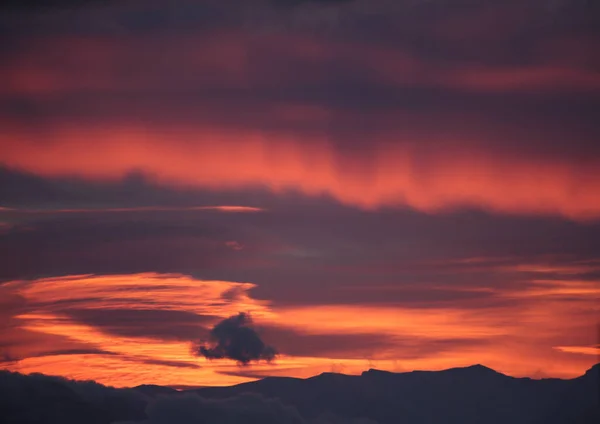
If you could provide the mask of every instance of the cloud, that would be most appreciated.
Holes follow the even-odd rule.
[[[345,204],[366,209],[405,206],[428,212],[472,207],[504,213],[557,215],[577,219],[600,217],[598,190],[598,131],[595,120],[600,84],[596,71],[595,35],[582,34],[592,15],[581,4],[565,12],[558,26],[539,28],[531,22],[546,1],[527,2],[538,6],[522,9],[518,2],[463,2],[454,8],[451,1],[405,2],[352,2],[340,8],[390,8],[390,13],[351,13],[348,25],[333,36],[321,36],[292,29],[280,37],[254,37],[221,21],[218,29],[189,31],[176,35],[159,32],[164,2],[158,1],[147,7],[139,1],[120,10],[159,27],[145,37],[30,36],[31,22],[16,49],[3,55],[0,120],[7,127],[0,142],[0,163],[47,177],[69,175],[88,180],[116,181],[136,169],[150,175],[156,183],[175,187],[190,186],[217,191],[263,187],[278,194],[291,188],[309,196],[328,195]],[[235,7],[212,4],[224,15],[240,20]],[[80,27],[88,27],[80,15],[68,17]]]
[[[297,328],[272,326],[267,325],[261,326],[261,332],[265,338],[276,341],[279,353],[296,357],[316,357],[346,359],[392,359],[396,360],[413,359],[422,359],[439,357],[445,354],[471,348],[481,348],[492,343],[489,339],[458,338],[442,337],[413,336],[397,334],[393,335],[382,333],[359,333],[345,334],[341,332],[332,331],[322,334],[315,334],[303,331],[300,322]]]
[[[542,8],[549,1],[359,0],[329,7],[334,1],[134,0],[101,7],[74,8],[67,13],[0,14],[0,32],[9,40],[0,49],[0,155],[0,262],[0,280],[90,273],[181,272],[203,278],[256,283],[254,299],[269,299],[274,310],[293,305],[382,305],[431,311],[449,307],[493,321],[500,310],[522,325],[535,318],[514,319],[525,305],[536,305],[542,290],[517,297],[512,289],[530,290],[531,271],[420,266],[415,262],[486,255],[522,256],[548,253],[598,257],[600,225],[542,218],[547,215],[579,220],[600,218],[599,177],[597,43],[598,1],[559,1],[552,23]],[[197,318],[213,303],[230,305],[246,288],[235,287],[220,299],[176,289],[168,306],[190,308],[190,314],[151,312],[164,293],[155,286],[115,305],[125,291],[104,286],[82,305],[67,305],[74,288],[57,285],[56,309],[39,306],[53,317],[100,303],[107,313],[74,311],[69,323],[107,343],[128,338],[158,338],[153,350],[180,340],[187,359],[190,335],[198,339],[207,330]],[[388,344],[359,326],[347,331],[366,335],[339,334],[339,329],[298,337],[291,331],[264,338],[277,346],[282,366],[285,355],[356,355]],[[55,323],[65,337],[41,336],[16,324],[43,322],[32,313],[29,320],[0,321],[5,359],[41,356],[40,345],[51,346],[53,352],[95,352],[94,346],[72,345],[66,321]],[[264,197],[286,203],[292,190],[297,207],[271,213],[225,214],[252,210],[220,206],[197,214],[194,205],[261,205]],[[590,342],[568,328],[575,340],[542,342],[536,329],[527,333],[537,346],[587,346]],[[34,358],[30,369],[62,361],[62,370],[73,373],[80,356]],[[404,350],[397,356],[428,356],[404,340],[391,340]],[[582,317],[555,307],[546,317],[562,316],[561,325]],[[431,344],[416,340],[436,355],[462,343]],[[161,351],[160,363],[180,365],[176,354]],[[540,364],[534,349],[517,356]],[[219,320],[243,309],[237,304],[219,314]],[[28,6],[76,2],[31,0]],[[94,376],[114,373],[119,364],[109,371],[96,367]],[[318,330],[310,310],[302,318]],[[348,314],[349,320],[365,314],[362,310]],[[206,363],[191,356],[190,363]],[[182,304],[193,297],[196,304]]]
[[[174,341],[191,341],[197,339],[199,333],[203,334],[205,326],[217,320],[218,316],[202,315],[182,310],[143,309],[111,308],[105,306],[104,308],[74,309],[65,308],[62,313],[77,322],[91,326],[113,335],[124,337],[143,337]],[[77,306],[91,306],[84,302]],[[132,306],[136,307],[135,302]]]
[[[600,177],[595,157],[583,164],[573,160],[498,153],[480,146],[469,150],[467,143],[461,147],[433,149],[425,152],[428,143],[412,144],[405,139],[406,135],[390,133],[380,137],[374,136],[373,146],[362,146],[369,160],[362,160],[356,152],[326,143],[323,136],[303,141],[297,135],[283,134],[279,137],[267,136],[259,131],[249,132],[212,133],[204,127],[184,134],[176,142],[167,140],[159,131],[142,136],[128,135],[129,131],[116,128],[107,133],[92,126],[73,130],[59,130],[65,137],[51,144],[40,144],[30,139],[9,150],[0,139],[0,161],[50,177],[70,174],[95,180],[119,179],[133,168],[138,167],[151,175],[157,184],[175,187],[182,185],[205,189],[213,188],[224,191],[251,186],[267,187],[275,193],[293,189],[307,196],[329,195],[343,204],[368,210],[407,207],[430,213],[442,213],[459,209],[478,209],[505,214],[557,216],[578,220],[595,220],[600,216],[600,201],[595,194],[600,188]],[[78,162],[56,161],[55,157],[78,157]],[[123,153],[122,143],[116,142],[127,137],[129,155]],[[172,160],[165,162],[162,151],[167,147]],[[86,146],[75,141],[86,137],[91,143]],[[120,162],[111,162],[101,158],[121,157]],[[207,143],[213,137],[220,139],[223,143]],[[203,166],[198,166],[197,156],[203,159]],[[441,139],[438,147],[444,147],[445,142]]]
[[[271,361],[277,356],[277,351],[272,347],[265,344],[252,326],[252,321],[250,315],[245,313],[240,313],[225,319],[213,327],[210,333],[210,337],[212,344],[206,345],[201,345],[194,347],[194,352],[198,355],[210,359],[232,359],[243,365],[249,364],[250,362],[263,360]]]
[[[114,274],[146,271],[153,269],[162,272],[193,272],[214,267],[226,261],[235,253],[224,244],[230,237],[218,213],[211,217],[143,215],[136,218],[128,214],[107,214],[66,217],[49,217],[45,219],[35,219],[17,224],[0,238],[0,255],[3,259],[0,279],[18,279],[44,275]],[[224,214],[235,220],[240,214]],[[53,243],[53,249],[47,250],[48,243]]]
[[[78,382],[59,377],[53,377],[39,374],[25,375],[0,370],[0,413],[4,422],[11,423],[20,422],[48,422],[64,424],[79,424],[84,422],[89,423],[102,424],[111,422],[115,420],[141,419],[145,417],[144,409],[147,403],[147,397],[140,392],[106,387],[94,382]]]
[[[304,3],[314,3],[326,5],[339,4],[348,3],[356,0],[271,0],[272,4],[283,5],[298,5]]]
[[[554,349],[565,352],[579,354],[588,355],[592,355],[600,358],[600,345],[596,346],[558,346],[554,347]]]
[[[215,373],[216,368],[238,368],[233,364],[206,364],[191,353],[190,346],[194,340],[208,334],[211,325],[243,308],[252,312],[265,307],[246,293],[253,285],[214,281],[203,281],[177,275],[146,274],[138,276],[97,276],[61,277],[42,280],[10,282],[0,285],[0,358],[6,368],[22,372],[50,372],[71,377],[86,377],[121,386],[145,383],[174,384],[222,384],[223,378]],[[233,287],[238,287],[236,298],[229,297]],[[242,378],[225,380],[232,383],[246,381]],[[81,278],[88,283],[80,284]],[[156,379],[161,374],[165,379]]]
[[[8,423],[37,422],[43,416],[43,422],[66,424],[94,423],[99,424],[115,423],[144,424],[239,424],[374,424],[374,421],[348,418],[344,419],[330,413],[325,413],[314,419],[307,419],[301,415],[295,406],[260,394],[247,393],[220,399],[208,399],[193,393],[177,394],[164,394],[167,390],[163,387],[147,387],[138,389],[117,389],[105,386],[92,381],[78,381],[39,374],[25,375],[0,370],[0,411],[3,421]]]
[[[29,209],[1,208],[0,212],[9,212],[13,214],[78,214],[88,214],[93,213],[97,214],[110,213],[123,213],[146,212],[183,212],[206,211],[210,211],[230,213],[239,213],[262,212],[263,209],[254,207],[221,205],[222,206],[202,206],[180,207],[158,206],[148,206],[121,208],[104,208],[82,209]]]
[[[124,359],[132,361],[149,365],[156,365],[170,367],[181,368],[196,369],[200,368],[200,365],[187,362],[179,361],[169,361],[152,359],[136,358],[135,357],[131,358],[124,357]]]
[[[277,342],[278,353],[295,357],[351,358],[370,358],[379,356],[382,352],[398,350],[397,340],[385,334],[362,334],[358,332],[354,334],[338,334],[334,332],[326,334],[306,334],[301,331],[301,323],[298,328],[288,327],[281,327],[263,324],[261,328],[261,333],[264,338]],[[403,352],[398,352],[399,356]]]
[[[195,424],[199,422],[207,424],[237,424],[241,423],[280,424],[369,424],[375,421],[360,419],[343,419],[331,413],[323,414],[313,420],[306,420],[294,406],[273,398],[269,398],[259,394],[247,393],[222,399],[208,399],[192,393],[164,395],[164,388],[157,387],[158,390],[117,389],[89,381],[79,381],[39,374],[25,375],[0,370],[0,409],[3,418],[11,422],[27,422],[41,416],[49,422],[79,424],[83,422],[103,423],[174,424]]]
[[[200,422],[206,424],[238,424],[242,423],[253,424],[362,424],[376,423],[372,420],[360,419],[343,419],[332,414],[325,414],[314,420],[305,420],[294,406],[286,404],[277,399],[266,398],[258,394],[248,393],[223,399],[207,399],[195,394],[171,395],[158,397],[149,403],[146,412],[148,418],[143,424],[195,424]]]
[[[193,394],[176,396],[160,397],[148,406],[147,413],[149,417],[148,424],[190,424],[201,422],[208,424],[216,423],[223,424],[234,424],[242,422],[250,423],[273,424],[285,423],[296,424],[303,424],[303,419],[295,408],[284,404],[278,400],[266,399],[259,395],[249,394],[222,400],[209,400]]]
[[[29,0],[25,1],[13,0],[5,0],[0,7],[0,10],[28,12],[48,11],[54,9],[69,9],[87,6],[101,5],[109,3],[114,0]]]
[[[76,341],[69,337],[34,331],[24,327],[19,315],[24,314],[31,310],[27,300],[12,286],[0,285],[0,364],[16,366],[24,358],[36,358],[59,355],[113,355],[114,353],[100,348],[92,343],[84,343]]]

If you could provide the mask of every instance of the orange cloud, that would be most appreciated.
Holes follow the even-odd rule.
[[[167,312],[213,317],[215,321],[241,311],[251,312],[258,327],[267,326],[291,330],[298,338],[323,335],[381,334],[391,342],[368,357],[348,355],[337,357],[281,355],[273,364],[253,364],[252,374],[306,376],[335,368],[350,373],[358,373],[371,367],[393,370],[436,369],[482,363],[511,375],[532,375],[541,368],[549,375],[571,377],[580,374],[593,363],[592,355],[568,355],[573,349],[553,346],[565,346],[565,336],[577,334],[581,343],[591,341],[590,336],[583,333],[579,322],[591,320],[599,310],[586,291],[560,292],[578,299],[576,306],[556,298],[558,293],[539,293],[533,288],[534,296],[524,296],[515,305],[488,309],[432,308],[417,309],[388,305],[279,306],[251,298],[249,291],[254,284],[219,281],[203,281],[180,275],[149,274],[97,276],[86,275],[11,282],[3,287],[23,299],[23,307],[18,308],[13,319],[21,332],[28,332],[30,345],[38,335],[38,354],[26,356],[15,362],[5,362],[3,367],[24,372],[40,372],[80,379],[93,379],[110,385],[127,386],[148,383],[171,385],[229,385],[249,380],[232,361],[210,361],[192,355],[190,340],[162,337],[147,331],[147,327],[162,327],[171,334],[182,323],[158,317],[132,322],[140,327],[134,332],[112,331],[94,320],[82,321],[68,311],[92,311],[97,319],[111,320],[116,311]],[[52,353],[48,346],[54,340],[69,341],[70,351]],[[433,353],[427,351],[429,344],[449,340],[442,350]],[[199,334],[214,323],[210,319],[195,326]],[[113,319],[115,326],[132,324],[130,313],[128,323]],[[471,342],[454,344],[452,340]],[[277,339],[268,341],[277,346]],[[513,297],[508,291],[502,296]],[[408,349],[417,353],[407,355]]]
[[[600,347],[586,346],[558,346],[554,349],[564,352],[588,355],[592,355],[600,357]]]
[[[368,209],[393,206],[408,206],[422,211],[431,212],[463,207],[474,207],[496,212],[555,215],[576,219],[592,219],[600,216],[600,167],[597,163],[576,164],[556,159],[509,157],[474,149],[468,152],[457,148],[431,150],[425,155],[406,139],[393,143],[375,139],[367,157],[363,158],[337,150],[324,138],[303,139],[287,135],[205,128],[184,128],[171,132],[131,127],[99,128],[82,128],[72,126],[56,128],[43,134],[41,142],[35,133],[25,131],[5,132],[0,139],[0,164],[47,177],[70,176],[99,180],[114,180],[122,178],[133,170],[142,171],[158,184],[223,190],[264,186],[274,192],[297,190],[309,196],[326,194],[345,204]]]

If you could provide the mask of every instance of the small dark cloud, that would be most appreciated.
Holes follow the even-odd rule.
[[[210,344],[202,344],[193,348],[193,352],[197,355],[210,359],[232,359],[243,365],[246,365],[253,361],[258,361],[263,360],[270,361],[274,359],[278,352],[273,347],[266,345],[253,327],[250,315],[246,313],[240,313],[223,320],[215,325],[210,333]]]

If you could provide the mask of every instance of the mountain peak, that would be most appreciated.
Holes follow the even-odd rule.
[[[462,369],[469,370],[480,372],[492,372],[497,374],[498,372],[488,367],[481,364],[476,364],[471,366],[465,367]]]
[[[389,371],[375,369],[371,368],[371,369],[362,372],[360,376],[370,376],[387,375],[391,375],[398,374],[393,372]]]
[[[308,380],[317,380],[334,381],[338,381],[344,379],[346,380],[356,378],[356,376],[352,375],[342,374],[344,373],[326,372],[321,373],[321,374],[308,378]]]
[[[463,374],[467,374],[477,376],[481,376],[504,375],[488,367],[481,364],[471,365],[471,366],[451,368],[452,369],[445,370],[445,372],[459,373]]]

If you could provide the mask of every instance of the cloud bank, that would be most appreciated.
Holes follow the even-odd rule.
[[[362,209],[401,208],[406,206],[427,213],[472,208],[504,214],[549,215],[579,220],[600,218],[598,127],[595,123],[600,93],[597,1],[550,2],[543,0],[494,2],[410,1],[299,2],[298,7],[273,7],[277,2],[157,1],[108,2],[104,7],[79,8],[71,13],[0,19],[0,26],[18,48],[1,50],[0,81],[0,165],[51,179],[66,176],[102,182],[123,180],[134,170],[148,176],[154,184],[179,190],[182,186],[222,192],[260,187],[278,195],[291,189],[310,197],[327,195],[343,204]],[[326,31],[315,31],[320,16],[338,23]],[[256,15],[258,29],[246,22]],[[281,23],[288,19],[301,21],[289,26]]]
[[[149,418],[142,422],[114,423],[118,424],[216,424],[353,424],[377,424],[374,420],[359,418],[342,418],[333,414],[325,414],[315,419],[305,419],[294,406],[284,403],[278,399],[268,398],[259,394],[247,393],[238,396],[222,399],[207,399],[195,394],[189,394],[159,397],[149,403],[146,412]]]

